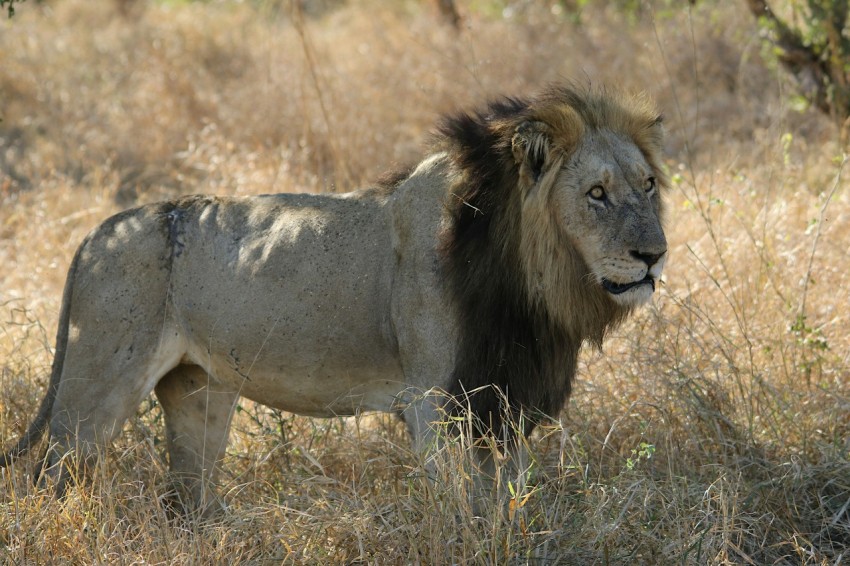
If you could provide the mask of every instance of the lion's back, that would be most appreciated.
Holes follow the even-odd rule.
[[[381,200],[372,198],[284,194],[242,198],[209,198],[188,202],[188,206],[174,213],[172,249],[174,254],[169,295],[170,311],[190,343],[190,358],[201,364],[211,351],[223,374],[247,360],[255,375],[254,382],[262,381],[259,372],[313,375],[365,371],[393,364],[395,346],[389,318],[393,266],[389,222]]]

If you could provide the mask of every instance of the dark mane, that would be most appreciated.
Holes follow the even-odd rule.
[[[451,235],[443,240],[444,252],[448,255],[466,241],[476,240],[487,231],[493,217],[492,212],[498,208],[506,196],[500,191],[509,191],[511,183],[515,188],[516,174],[510,149],[493,127],[507,119],[517,119],[527,111],[530,102],[515,98],[506,98],[489,104],[485,112],[459,113],[444,118],[438,127],[439,141],[446,146],[457,167],[465,173],[464,182],[456,186],[451,198],[451,208],[453,223]]]
[[[502,430],[506,412],[514,423],[522,410],[525,420],[521,434],[530,433],[540,416],[553,416],[558,413],[569,395],[582,336],[569,336],[569,331],[530,299],[519,255],[519,241],[521,196],[518,189],[519,174],[511,152],[510,131],[506,132],[505,124],[519,122],[529,110],[529,101],[509,98],[492,103],[482,112],[471,114],[461,113],[445,119],[439,129],[441,142],[461,175],[449,198],[450,225],[441,235],[441,250],[448,289],[460,312],[460,343],[458,359],[447,391],[472,410],[479,434],[491,431],[501,438],[521,431]]]
[[[395,191],[399,185],[409,178],[415,167],[410,165],[400,167],[396,167],[385,172],[377,179],[373,187],[377,194],[389,195]]]

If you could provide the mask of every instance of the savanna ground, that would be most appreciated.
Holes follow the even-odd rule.
[[[45,390],[65,271],[76,246],[94,225],[124,207],[182,194],[345,190],[367,184],[388,169],[420,159],[436,116],[502,94],[527,94],[562,76],[650,92],[663,110],[669,135],[666,158],[673,183],[667,195],[670,260],[656,301],[613,335],[602,352],[584,351],[575,391],[559,422],[535,432],[529,443],[535,458],[529,484],[509,505],[473,520],[455,462],[434,484],[421,480],[402,425],[390,416],[327,420],[301,418],[242,403],[236,419],[222,479],[230,509],[211,525],[173,519],[163,502],[168,491],[161,413],[152,398],[126,427],[89,488],[74,490],[63,503],[32,487],[33,457],[0,474],[0,557],[4,563],[167,563],[452,564],[501,562],[543,564],[850,564],[850,283],[850,194],[838,131],[828,118],[804,107],[792,83],[774,62],[742,2],[677,2],[460,2],[464,22],[459,33],[439,19],[430,3],[309,3],[302,11],[285,2],[93,2],[60,0],[18,4],[15,18],[0,22],[0,407],[0,437],[6,444],[23,432]]]

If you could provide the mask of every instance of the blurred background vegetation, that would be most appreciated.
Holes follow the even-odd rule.
[[[488,564],[494,562],[564,564],[842,564],[850,557],[850,287],[850,204],[844,160],[847,136],[847,3],[822,0],[403,1],[71,0],[1,2],[16,15],[0,20],[0,266],[0,440],[13,439],[25,428],[44,392],[65,273],[76,246],[93,226],[124,207],[189,193],[241,195],[286,191],[344,191],[368,185],[387,171],[423,158],[437,116],[502,95],[529,95],[548,82],[566,79],[607,84],[652,95],[665,114],[670,262],[655,301],[610,338],[603,352],[584,351],[574,394],[559,421],[536,432],[530,442],[536,465],[527,491],[516,494],[511,514],[472,518],[459,482],[463,467],[448,467],[436,484],[421,481],[402,426],[387,416],[318,421],[241,404],[223,474],[231,510],[215,524],[204,527],[172,521],[162,505],[168,486],[163,470],[161,413],[152,399],[127,427],[93,486],[58,504],[31,486],[34,461],[0,474],[0,556],[8,563],[130,563]]]

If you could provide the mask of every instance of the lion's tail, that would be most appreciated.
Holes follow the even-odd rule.
[[[5,468],[13,463],[30,449],[42,436],[47,426],[56,396],[63,368],[68,340],[70,321],[70,308],[71,298],[81,251],[86,246],[84,241],[77,251],[69,269],[64,290],[57,335],[55,355],[53,360],[50,380],[46,394],[41,403],[35,418],[24,435],[19,439],[15,445],[0,455],[0,468]]]

